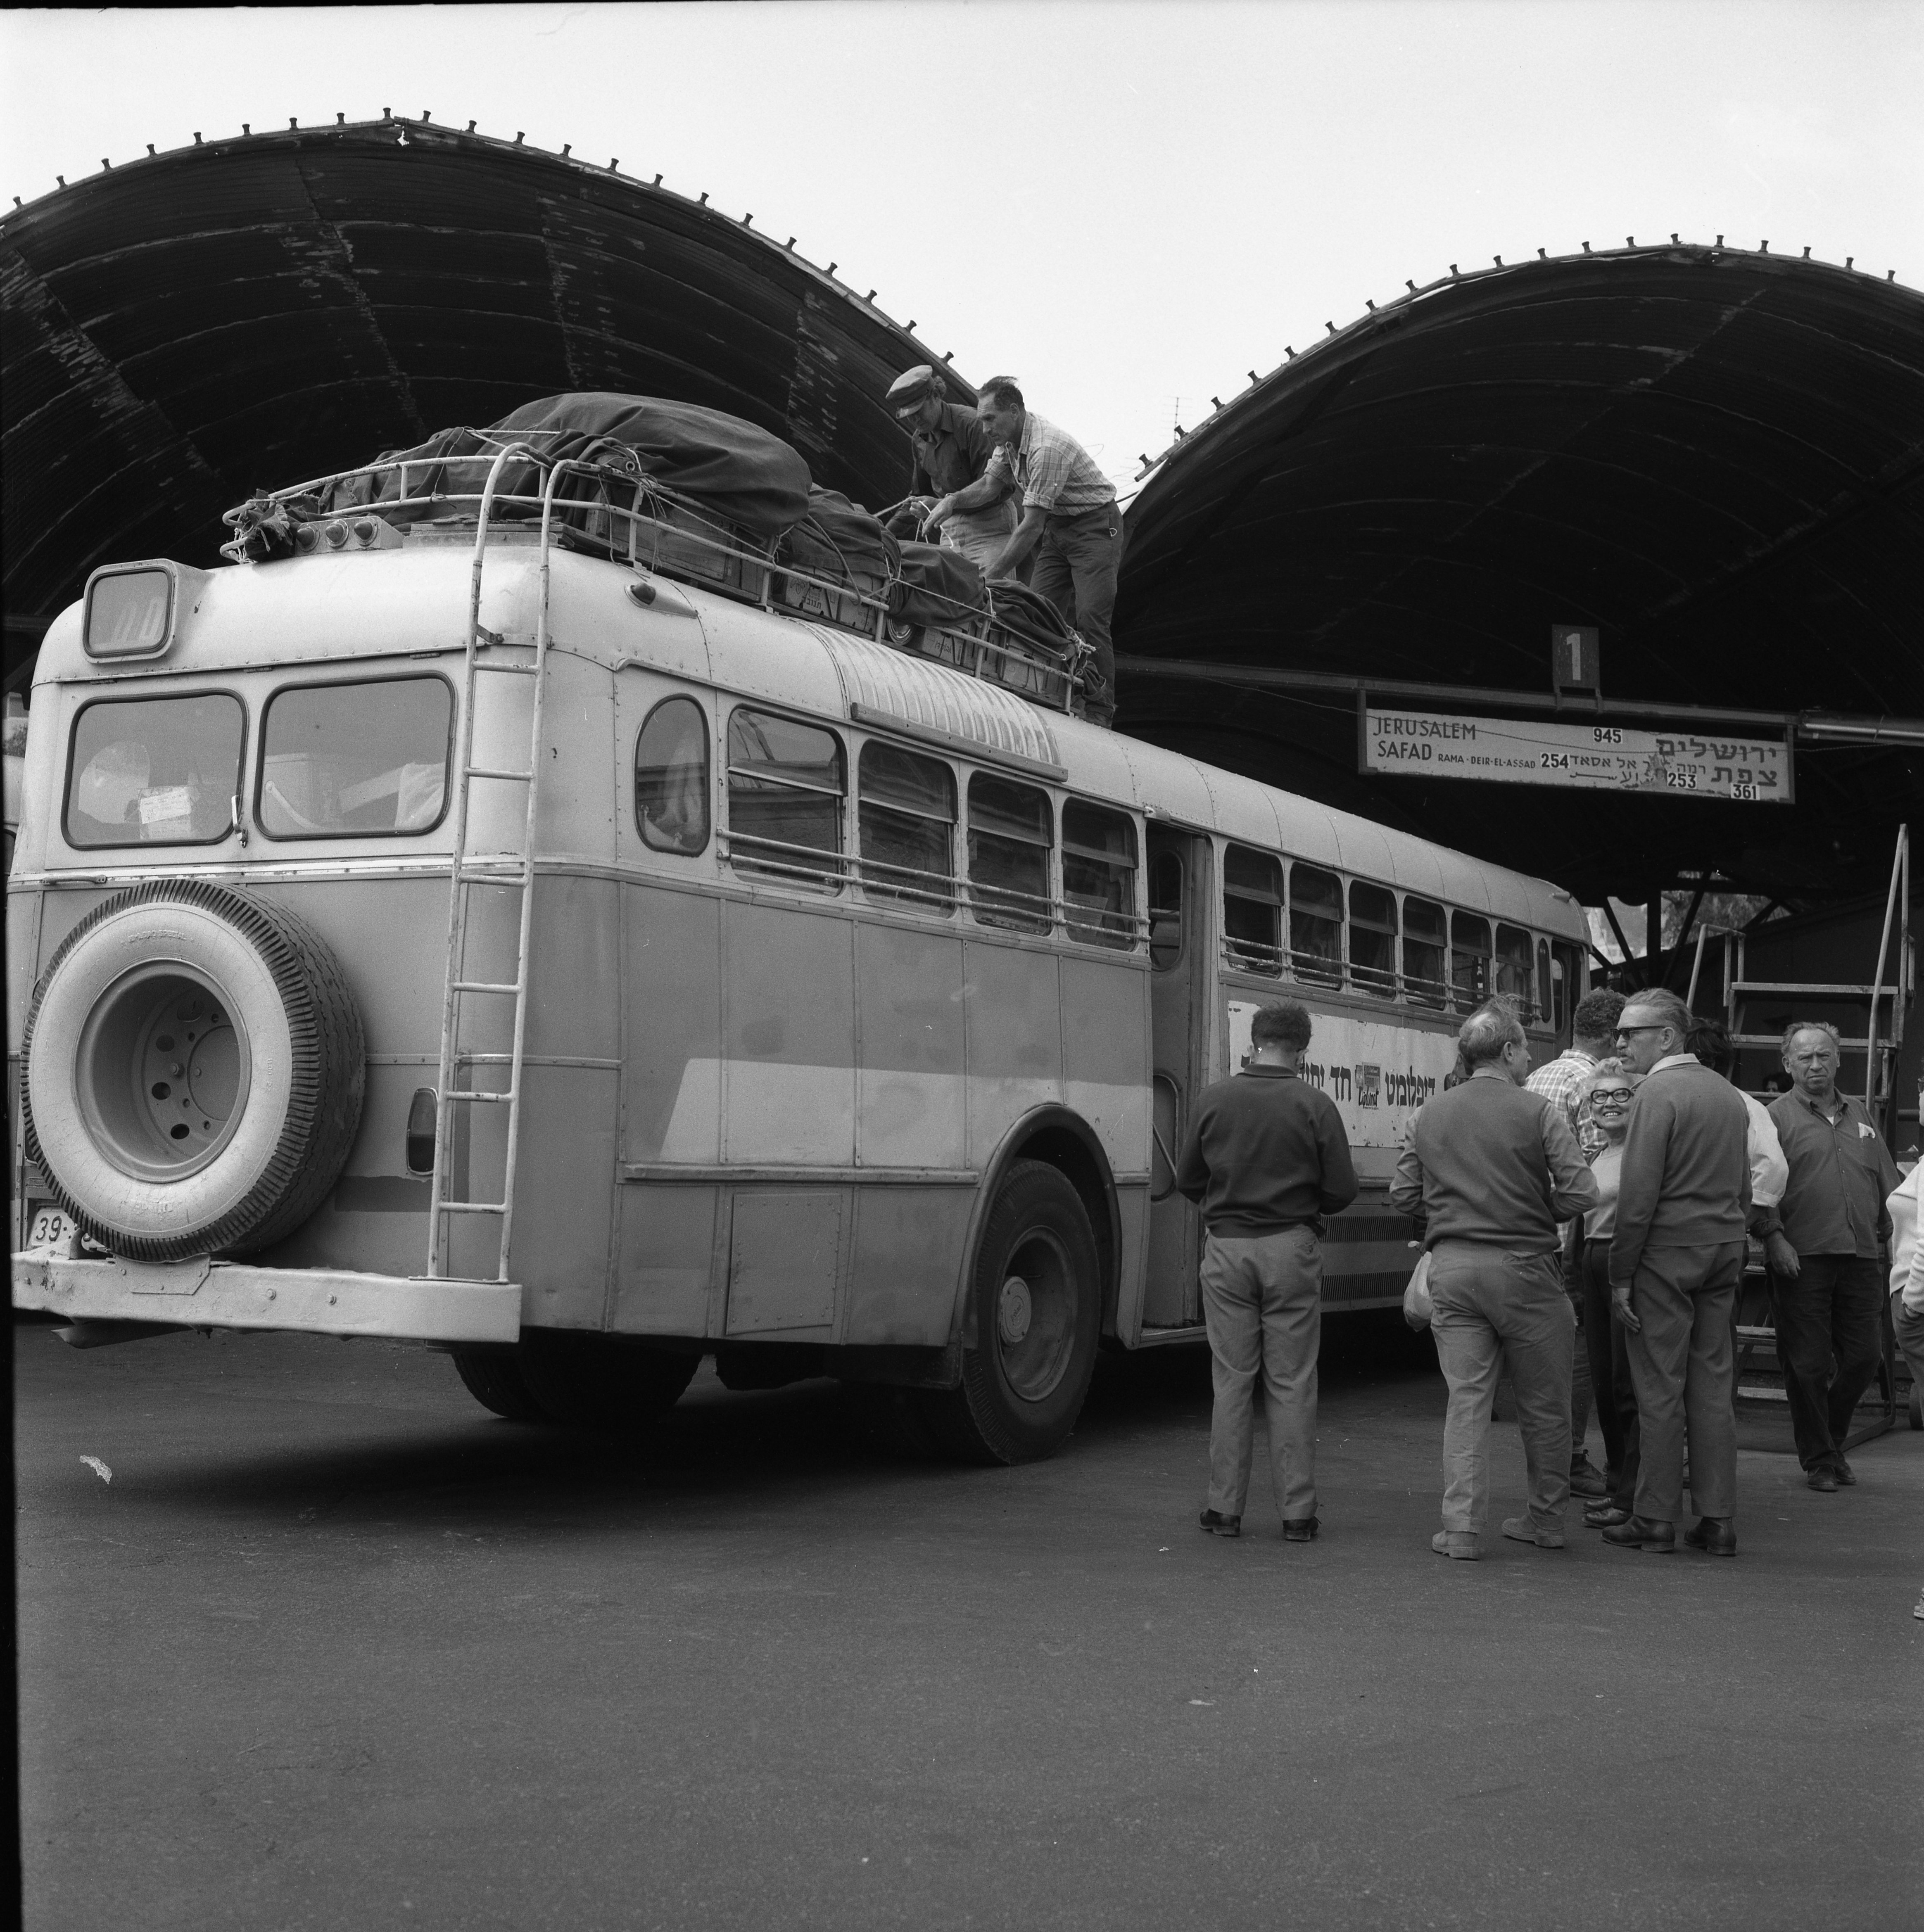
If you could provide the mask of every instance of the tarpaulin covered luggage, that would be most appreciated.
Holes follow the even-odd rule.
[[[884,598],[897,570],[900,547],[875,517],[839,493],[812,486],[808,514],[784,535],[776,550],[777,561],[811,578],[843,586],[875,600]],[[775,580],[776,602],[803,614],[824,616],[850,627],[874,630],[874,608],[801,577],[778,573]]]
[[[897,580],[890,598],[890,616],[898,622],[914,626],[943,626],[965,628],[978,626],[984,601],[984,580],[979,567],[959,552],[940,545],[911,542],[902,544]]]

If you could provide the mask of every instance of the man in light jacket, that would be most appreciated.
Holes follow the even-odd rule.
[[[1614,1315],[1629,1331],[1628,1358],[1639,1416],[1640,1463],[1631,1518],[1602,1532],[1606,1541],[1652,1554],[1675,1550],[1687,1439],[1696,1525],[1685,1533],[1686,1544],[1718,1556],[1734,1556],[1735,1437],[1732,1310],[1742,1274],[1751,1194],[1748,1113],[1736,1090],[1686,1050],[1693,1016],[1677,994],[1661,990],[1637,994],[1619,1018],[1618,1040],[1626,1063],[1645,1077],[1637,1090],[1625,1145],[1609,1268]]]

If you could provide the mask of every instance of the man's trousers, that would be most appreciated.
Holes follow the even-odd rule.
[[[1628,1354],[1628,1331],[1613,1317],[1607,1268],[1610,1242],[1607,1238],[1585,1241],[1582,1262],[1584,1299],[1584,1335],[1598,1421],[1604,1438],[1607,1468],[1616,1476],[1609,1501],[1619,1508],[1632,1509],[1640,1460],[1640,1442],[1636,1401]]]
[[[1693,1505],[1696,1515],[1724,1520],[1734,1516],[1736,1441],[1732,1313],[1745,1261],[1745,1244],[1741,1240],[1724,1244],[1644,1250],[1632,1282],[1631,1308],[1642,1326],[1627,1336],[1627,1351],[1637,1409],[1641,1462],[1633,1499],[1635,1514],[1646,1520],[1675,1523],[1682,1514],[1682,1474],[1687,1438]]]
[[[1254,1390],[1259,1375],[1265,1392],[1274,1494],[1285,1520],[1301,1520],[1316,1515],[1315,1436],[1317,1414],[1322,1276],[1321,1243],[1311,1227],[1302,1226],[1250,1237],[1208,1235],[1199,1276],[1214,1382],[1208,1507],[1227,1516],[1243,1514],[1252,1460]]]
[[[1556,1255],[1528,1253],[1483,1243],[1443,1240],[1431,1247],[1429,1283],[1433,1306],[1432,1331],[1448,1390],[1443,1449],[1445,1484],[1441,1517],[1445,1531],[1481,1533],[1487,1501],[1487,1441],[1493,1396],[1502,1361],[1507,1357],[1513,1378],[1529,1492],[1529,1520],[1535,1528],[1560,1532],[1568,1494],[1571,1453],[1570,1401],[1574,1342],[1574,1318]]]
[[[1882,1348],[1881,1322],[1886,1272],[1877,1260],[1850,1255],[1801,1255],[1796,1277],[1769,1273],[1773,1319],[1799,1462],[1806,1471],[1837,1464],[1857,1404],[1875,1374]]]
[[[1094,650],[1095,662],[1087,688],[1088,713],[1092,722],[1106,724],[1112,718],[1115,704],[1115,659],[1111,638],[1111,620],[1124,543],[1124,522],[1119,507],[1114,504],[1076,515],[1048,516],[1036,550],[1031,587],[1049,599]]]

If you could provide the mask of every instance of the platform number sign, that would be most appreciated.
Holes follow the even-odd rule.
[[[1600,692],[1600,634],[1597,627],[1556,624],[1552,628],[1552,685],[1555,693],[1596,696]]]

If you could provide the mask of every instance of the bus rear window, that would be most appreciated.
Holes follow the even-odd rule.
[[[794,885],[839,892],[843,870],[842,799],[845,791],[845,768],[841,741],[833,734],[775,714],[740,708],[731,715],[728,738],[729,857],[737,872],[774,877]]]
[[[75,721],[65,815],[66,841],[76,848],[213,843],[230,835],[239,790],[245,720],[239,700],[227,693],[208,692],[159,698],[96,701],[83,708]]]
[[[709,832],[708,737],[707,720],[700,705],[691,698],[676,695],[662,700],[650,711],[637,739],[635,786],[637,824],[646,844],[651,849],[685,856],[698,855],[706,847]]]
[[[1223,950],[1226,963],[1244,971],[1278,977],[1282,968],[1283,874],[1280,861],[1259,851],[1230,844],[1225,848],[1223,865]]]
[[[1441,1008],[1447,998],[1446,959],[1447,935],[1444,909],[1436,903],[1406,896],[1403,901],[1403,974],[1405,995],[1414,1003]]]
[[[283,687],[269,699],[263,724],[258,814],[262,830],[273,838],[390,836],[422,833],[439,824],[446,806],[452,717],[452,687],[439,676],[321,686]]]
[[[1342,977],[1343,906],[1342,884],[1335,875],[1298,862],[1292,868],[1290,882],[1290,922],[1292,959],[1295,975],[1304,980],[1332,984],[1340,983]]]
[[[1133,824],[1125,815],[1070,800],[1063,808],[1063,896],[1069,937],[1083,944],[1133,950],[1136,939],[1136,842]]]
[[[969,782],[968,845],[971,904],[975,920],[983,924],[1030,932],[1047,932],[1052,922],[1049,861],[1052,839],[1052,816],[1048,794],[1037,789],[978,772]]]

